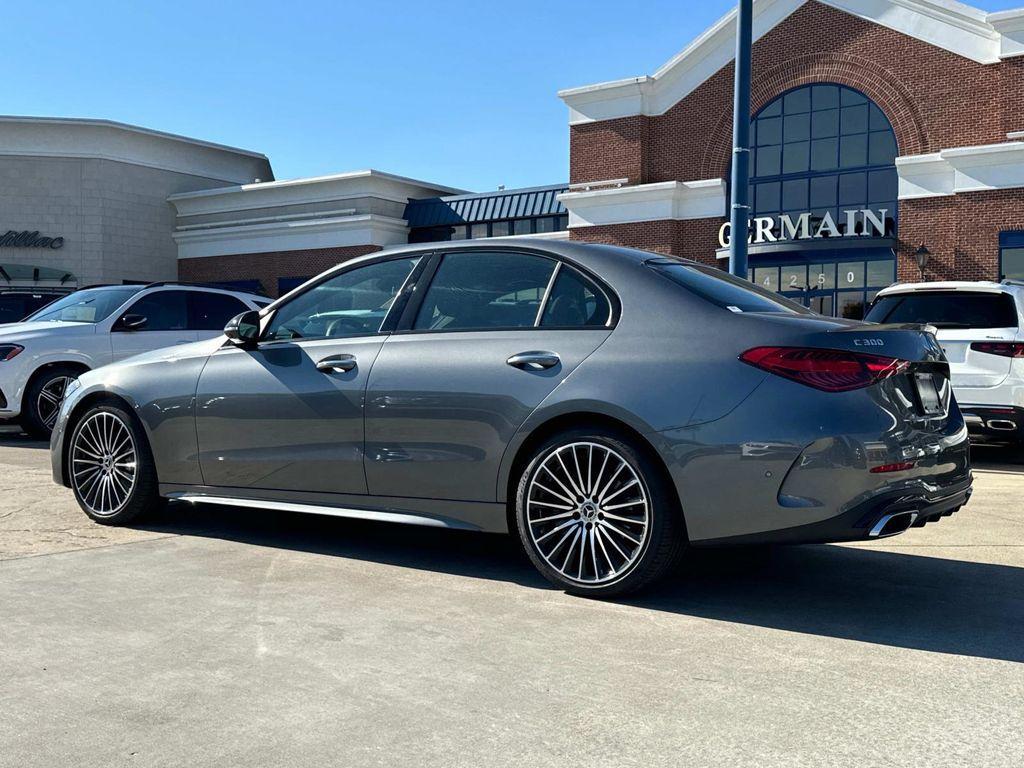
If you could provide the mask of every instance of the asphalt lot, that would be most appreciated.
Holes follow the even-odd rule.
[[[583,600],[550,589],[506,538],[235,509],[173,508],[144,528],[114,529],[93,525],[77,508],[70,492],[50,483],[46,447],[5,431],[0,445],[0,766],[327,765],[362,766],[654,766],[669,765],[820,766],[1021,766],[1024,743],[1024,457],[995,449],[977,449],[976,498],[957,516],[882,543],[700,553],[673,581],[646,596],[618,604]]]

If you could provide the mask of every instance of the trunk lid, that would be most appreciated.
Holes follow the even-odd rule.
[[[815,316],[785,315],[761,315],[762,328],[775,327],[770,336],[772,343],[793,347],[831,350],[896,359],[910,363],[905,368],[869,387],[892,414],[908,421],[929,423],[926,429],[939,428],[939,423],[948,415],[952,393],[949,367],[931,326],[915,323],[876,324]]]

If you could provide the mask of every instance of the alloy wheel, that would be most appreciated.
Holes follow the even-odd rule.
[[[99,411],[87,417],[77,430],[71,450],[73,483],[80,499],[92,513],[98,516],[113,515],[123,508],[128,501],[137,481],[137,453],[134,439],[129,428],[120,417],[107,411]]]
[[[42,388],[37,397],[36,408],[39,419],[47,429],[52,429],[56,421],[67,387],[71,380],[70,376],[57,376],[47,382]]]
[[[650,504],[645,486],[639,475],[624,457],[607,446],[596,442],[574,442],[552,450],[539,464],[530,480],[526,496],[527,525],[532,542],[545,562],[567,580],[588,585],[600,585],[619,578],[636,564],[643,554],[650,534]]]

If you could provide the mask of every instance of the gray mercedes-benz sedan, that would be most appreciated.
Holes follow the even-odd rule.
[[[505,239],[402,247],[344,263],[264,308],[235,317],[221,338],[151,353],[84,374],[68,390],[51,440],[54,478],[73,490],[83,510],[98,523],[125,524],[169,499],[518,534],[532,562],[553,583],[573,593],[608,596],[634,591],[665,574],[689,546],[846,541],[893,535],[953,513],[969,499],[972,481],[966,426],[950,390],[948,366],[932,333],[920,325],[874,325],[825,317],[714,268],[639,250],[567,242]]]

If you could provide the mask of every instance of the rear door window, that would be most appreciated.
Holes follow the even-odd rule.
[[[890,295],[879,298],[865,319],[872,322],[889,323],[919,323],[930,324],[938,328],[958,329],[1018,328],[1017,310],[1013,299],[1009,294],[989,292],[937,291]]]
[[[582,327],[601,327],[609,324],[611,309],[608,299],[596,285],[573,268],[562,263],[550,291],[541,321],[541,327],[573,328]]]
[[[189,295],[189,330],[222,330],[230,319],[243,312],[247,311],[248,307],[241,301],[235,297],[227,294],[201,291],[192,291]]]
[[[533,327],[557,262],[544,257],[523,253],[499,252],[462,252],[445,255],[419,309],[414,325],[415,330],[474,330]]]

